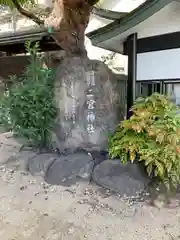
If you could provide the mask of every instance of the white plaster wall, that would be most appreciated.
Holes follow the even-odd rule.
[[[175,79],[180,78],[180,49],[178,48],[179,49],[174,49],[168,50],[149,52],[145,53],[137,54],[137,81],[141,80],[158,79]]]

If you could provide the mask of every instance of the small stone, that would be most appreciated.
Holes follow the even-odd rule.
[[[48,189],[50,186],[48,184],[44,184],[43,187],[44,189]]]
[[[79,200],[78,203],[80,204],[84,204],[84,200]]]
[[[68,234],[73,234],[75,232],[74,228],[69,228],[68,230]]]
[[[27,172],[21,172],[21,175],[26,176],[30,174]]]
[[[20,189],[22,191],[28,188],[26,187],[28,186],[21,186]]]
[[[72,208],[74,209],[70,209],[70,212],[75,214],[76,210],[76,208]]]
[[[29,184],[35,184],[37,182],[34,180],[29,180],[29,182],[28,180]]]
[[[43,215],[45,216],[49,216],[48,213],[44,213]]]
[[[70,192],[68,193],[75,194],[76,193],[76,189],[67,189],[64,191]]]
[[[29,204],[32,204],[32,201],[29,201]]]
[[[46,195],[45,200],[48,200],[48,196],[47,197]]]
[[[41,185],[43,189],[48,189],[49,187],[49,185],[43,182],[41,182]]]
[[[40,195],[39,194],[39,192],[37,192],[33,195],[36,196]]]
[[[49,190],[52,192],[56,192],[57,191],[56,187],[53,187]]]

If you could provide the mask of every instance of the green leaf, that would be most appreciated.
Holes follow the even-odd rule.
[[[0,0],[0,5],[2,5],[10,7],[11,9],[15,8],[14,4],[12,0]],[[27,3],[34,3],[34,1],[32,0],[17,0],[17,2],[21,5],[23,5]]]
[[[133,114],[130,119],[123,121],[119,124],[115,133],[109,140],[109,151],[112,156],[117,157],[124,160],[125,159],[130,161],[136,157],[145,165],[148,174],[157,176],[162,182],[168,181],[171,186],[177,186],[180,182],[180,158],[178,146],[180,145],[180,116],[177,115],[177,108],[167,97],[158,93],[155,93],[146,98],[140,98],[136,100],[134,105],[132,108]]]
[[[57,112],[54,105],[53,86],[53,75],[52,70],[44,68],[42,72],[41,62],[36,52],[38,49],[38,44],[32,45],[29,41],[26,46],[33,55],[26,69],[25,68],[24,74],[20,77],[21,83],[17,84],[18,83],[14,82],[11,87],[4,96],[0,100],[0,105],[2,116],[0,113],[0,123],[5,126],[9,125],[13,132],[14,132],[18,135],[25,137],[33,141],[34,143],[42,146],[49,145],[49,141],[51,138],[52,126],[53,128]],[[12,76],[10,80],[13,80]],[[17,76],[15,79],[18,80]]]

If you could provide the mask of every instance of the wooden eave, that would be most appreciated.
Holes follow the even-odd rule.
[[[52,38],[46,29],[36,28],[25,31],[21,31],[14,33],[6,33],[0,34],[0,51],[5,52],[11,54],[25,53],[26,52],[25,47],[24,45],[26,41],[30,40],[33,42],[34,42],[38,41],[40,44],[40,50],[43,51],[50,51],[59,50],[61,49]]]
[[[101,44],[102,43],[121,34],[122,34],[126,31],[134,27],[140,23],[144,21],[160,10],[167,5],[173,1],[174,0],[146,0],[145,2],[135,9],[129,13],[120,18],[115,20],[111,23],[105,26],[91,32],[87,34],[87,37],[91,39],[93,45],[97,46],[102,47]],[[176,0],[179,1],[180,1],[180,0]]]

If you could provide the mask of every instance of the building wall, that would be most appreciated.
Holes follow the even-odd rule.
[[[160,51],[149,52],[137,54],[137,82],[141,81],[146,82],[144,81],[150,82],[148,81],[154,80],[155,82],[159,82],[159,80],[166,80],[167,82],[171,82],[173,83],[166,84],[166,90],[167,90],[166,94],[168,95],[176,101],[176,104],[180,105],[180,52],[180,48],[175,48],[177,49],[173,49]]]
[[[165,50],[161,51],[156,51],[137,54],[137,81],[147,80],[164,79],[175,79],[180,78],[180,48],[176,48],[176,49]]]
[[[180,59],[180,48],[171,49],[160,51],[156,51],[137,54],[137,81],[152,80],[159,79],[164,80],[173,79],[177,82],[173,82],[173,80],[171,84],[166,84],[166,90],[167,90],[166,94],[176,101],[176,104],[180,105],[180,69],[179,65]],[[174,1],[165,7],[137,26],[132,29],[138,32],[138,39],[141,39],[154,36],[161,35],[169,33],[178,32],[180,31],[180,24],[179,26],[180,18],[180,2]]]

